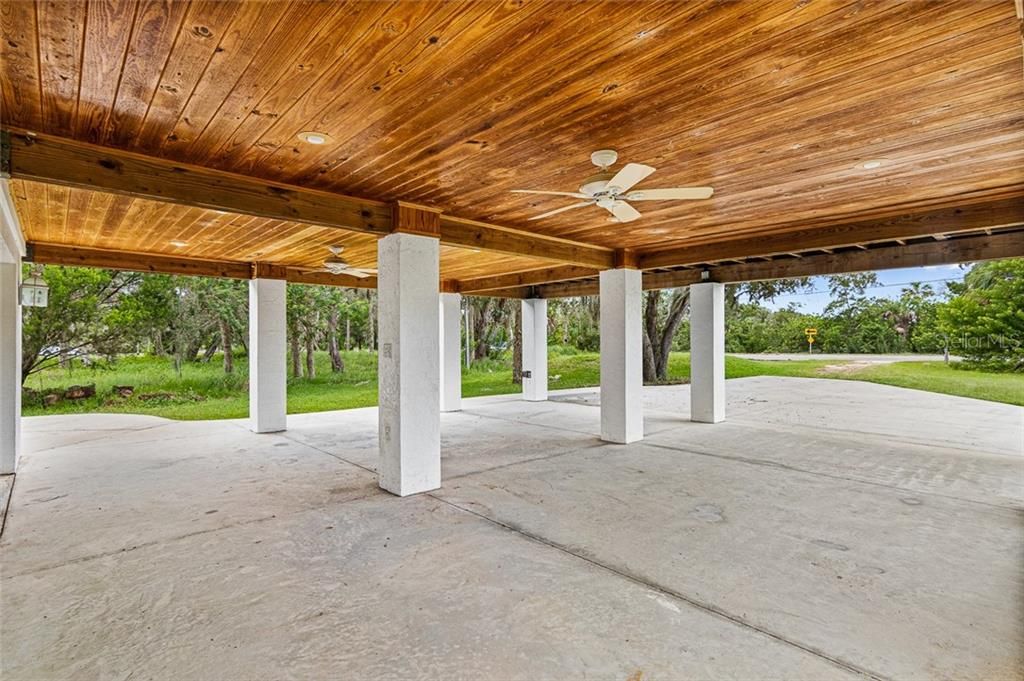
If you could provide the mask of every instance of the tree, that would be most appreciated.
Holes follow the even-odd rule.
[[[131,295],[138,286],[141,275],[100,269],[72,267],[45,267],[41,273],[49,288],[49,305],[44,308],[33,307],[24,309],[21,373],[21,380],[56,363],[61,359],[89,353],[99,353],[112,356],[132,345],[133,337],[124,330],[132,328],[127,318],[113,320],[111,313],[122,299]],[[107,321],[121,321],[121,324],[112,324]],[[23,273],[28,276],[28,265]]]
[[[313,378],[311,373],[315,373],[315,367],[311,366],[313,362],[311,335],[315,332],[316,304],[314,287],[305,285],[288,285],[287,290],[286,309],[287,329],[293,378],[301,378],[303,374],[302,349],[305,348],[307,354],[306,359],[307,377]]]
[[[514,384],[521,385],[523,380],[522,371],[522,305],[517,301],[512,301],[515,308],[512,334],[513,340],[512,367],[512,380]]]
[[[643,381],[651,383],[667,380],[668,361],[674,338],[685,315],[689,308],[689,287],[672,290],[667,299],[663,301],[661,290],[648,291],[645,296],[644,307],[643,346]]]
[[[939,328],[950,337],[950,346],[971,363],[988,368],[1024,372],[1024,258],[975,264],[965,276],[963,283],[949,286],[954,296],[938,310]]]

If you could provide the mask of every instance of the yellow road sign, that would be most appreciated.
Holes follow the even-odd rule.
[[[805,330],[805,334],[809,336],[812,336],[817,334],[817,329],[815,328],[806,328]]]

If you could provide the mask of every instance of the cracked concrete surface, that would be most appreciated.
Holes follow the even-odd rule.
[[[861,383],[764,377],[729,381],[728,421],[714,426],[688,422],[688,386],[646,388],[646,440],[627,446],[600,443],[596,390],[563,391],[546,403],[524,403],[511,396],[465,400],[463,412],[442,415],[444,488],[426,495],[398,500],[376,486],[376,412],[372,409],[292,416],[287,433],[256,436],[234,421],[181,423],[140,416],[39,417],[25,420],[26,453],[13,492],[2,548],[0,671],[4,679],[216,678],[221,679],[344,678],[645,679],[1020,678],[1024,663],[1024,452],[1024,408]]]

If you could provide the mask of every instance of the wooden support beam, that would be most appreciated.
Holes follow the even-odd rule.
[[[524,299],[542,297],[538,292],[538,287],[528,286],[522,287],[497,289],[484,291],[460,292],[464,295],[478,297],[487,297],[517,299]],[[558,286],[558,284],[554,284],[551,286]]]
[[[312,272],[302,269],[288,267],[286,277],[289,283],[332,286],[348,288],[371,289],[377,289],[377,278],[372,276],[361,278],[343,274],[337,275],[325,272]]]
[[[782,254],[811,250],[943,234],[1024,224],[1024,196],[952,207],[948,207],[887,218],[823,226],[809,226],[778,234],[765,235],[647,252],[639,255],[641,269],[649,269],[723,260],[730,258]]]
[[[391,227],[391,208],[388,204],[287,185],[146,156],[51,136],[11,132],[11,178],[44,182],[255,216],[343,228],[351,231],[387,234]]]
[[[616,249],[613,255],[613,268],[623,268],[636,269],[638,266],[638,260],[636,251],[632,249]]]
[[[613,250],[440,214],[438,209],[401,202],[389,203],[289,185],[90,144],[53,136],[6,129],[1,150],[11,156],[5,168],[11,178],[29,180],[228,212],[336,228],[381,236],[397,229],[439,236],[442,244],[516,255],[536,257],[562,263],[604,268],[612,266]]]
[[[26,260],[34,263],[59,265],[82,266],[141,272],[216,277],[238,279],[248,279],[252,277],[253,265],[247,262],[205,260],[162,255],[112,251],[44,243],[30,243]]]
[[[534,287],[533,294],[538,297],[545,298],[574,297],[583,296],[594,296],[599,294],[599,281],[596,279],[588,279],[590,280],[564,282]]]
[[[541,269],[496,276],[462,280],[458,282],[458,290],[464,293],[530,286],[595,276],[599,271],[591,268],[568,265],[559,267]]]
[[[836,274],[865,271],[952,264],[1004,258],[1024,257],[1024,229],[974,236],[967,236],[900,246],[889,246],[831,254],[815,255],[793,260],[785,259],[708,268],[709,281],[732,283]],[[648,290],[680,287],[702,282],[701,270],[680,270],[671,272],[645,273],[643,277],[643,289]],[[593,295],[598,295],[597,281],[566,282],[535,287],[534,294],[547,298]]]
[[[262,262],[254,262],[251,267],[251,278],[273,279],[286,280],[288,273],[285,266]]]
[[[448,245],[529,256],[569,264],[585,266],[601,269],[613,267],[613,250],[571,241],[514,230],[442,214],[441,219],[441,243]]]
[[[393,203],[392,222],[391,231],[440,238],[440,210],[431,207],[399,201]]]
[[[30,243],[26,261],[42,264],[82,266],[138,272],[240,279],[260,278],[283,279],[295,283],[337,286],[351,288],[376,288],[376,277],[359,278],[346,275],[338,275],[264,263],[210,260],[155,254],[113,251],[45,243]]]
[[[836,254],[809,256],[797,261],[792,260],[754,263],[710,269],[711,281],[732,282],[755,281],[902,268],[942,265],[1024,256],[1024,230],[989,235],[971,236],[899,246],[880,247],[863,251],[853,251]]]

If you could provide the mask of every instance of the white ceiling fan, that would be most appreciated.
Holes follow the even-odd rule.
[[[334,275],[345,275],[360,278],[366,278],[376,274],[378,270],[374,269],[353,267],[340,256],[345,246],[336,245],[332,245],[328,247],[332,255],[324,260],[323,265],[319,268],[309,270],[315,272],[325,272]]]
[[[641,213],[626,201],[665,200],[697,200],[711,198],[714,189],[709,187],[665,188],[629,191],[634,186],[656,171],[655,167],[629,162],[616,173],[608,169],[617,161],[618,155],[615,150],[599,150],[591,154],[591,162],[600,168],[600,172],[584,180],[577,192],[548,191],[516,189],[515,193],[553,195],[584,199],[583,201],[534,216],[529,220],[537,220],[575,209],[595,205],[609,211],[612,216],[609,220],[615,222],[629,222],[641,217]]]

